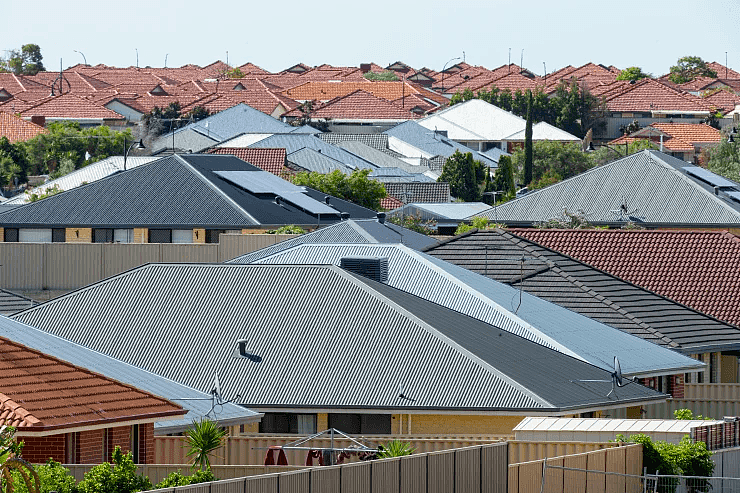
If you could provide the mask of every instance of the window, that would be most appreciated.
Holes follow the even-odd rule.
[[[193,231],[189,229],[184,230],[172,230],[172,243],[193,243]]]
[[[18,230],[19,232],[18,241],[25,243],[50,243],[52,240],[52,229],[32,228],[22,228]]]
[[[259,425],[259,433],[266,433],[291,434],[311,434],[316,433],[316,414],[274,413],[265,413]]]
[[[65,437],[65,459],[68,464],[78,464],[80,461],[79,438],[79,432],[73,432],[71,433],[67,433]]]
[[[113,229],[94,228],[92,231],[92,237],[93,243],[113,243]]]
[[[19,240],[19,230],[16,228],[5,228],[4,231],[4,242],[18,242]]]
[[[391,434],[391,414],[343,414],[335,413],[329,415],[328,423],[330,428],[335,428],[346,433],[353,434]]]
[[[149,232],[148,243],[172,243],[172,230],[168,229],[149,229],[148,234]]]
[[[226,232],[225,230],[206,230],[206,243],[219,243],[219,235]]]
[[[132,425],[131,436],[131,450],[133,457],[133,462],[138,465],[139,459],[140,454],[139,447],[139,425]]]
[[[134,238],[133,229],[113,229],[113,243],[132,243]]]
[[[63,228],[56,228],[52,229],[52,242],[57,243],[55,242],[59,242],[63,243],[66,242],[66,230]]]

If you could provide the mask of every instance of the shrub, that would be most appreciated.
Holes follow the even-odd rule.
[[[59,493],[76,493],[77,490],[75,478],[69,473],[69,469],[65,468],[59,463],[51,459],[47,463],[34,468],[39,478],[40,484],[40,493],[48,493],[55,490]],[[13,471],[13,484],[15,493],[28,493],[28,488],[18,472]]]
[[[266,234],[304,234],[307,232],[300,227],[295,225],[286,225],[274,230],[270,230],[266,231]]]
[[[210,469],[200,470],[195,471],[192,475],[188,476],[182,474],[180,469],[171,473],[154,487],[154,489],[171,488],[169,487],[185,486],[193,484],[215,481],[215,478]]]
[[[475,228],[473,226],[463,222],[459,224],[454,233],[456,236],[459,235],[463,234]]]
[[[113,464],[104,463],[94,467],[84,475],[83,479],[77,486],[79,493],[134,493],[151,489],[151,483],[146,476],[139,475],[131,452],[124,454],[117,445],[112,455]]]
[[[378,451],[376,455],[378,459],[383,459],[388,458],[405,456],[413,454],[415,450],[409,442],[405,442],[398,440],[394,440],[378,447]]]

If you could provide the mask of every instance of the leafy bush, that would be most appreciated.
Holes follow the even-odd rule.
[[[463,234],[475,228],[473,226],[463,222],[459,224],[454,233],[456,236],[459,235]]]
[[[471,223],[471,224],[473,228],[482,229],[488,229],[489,227],[489,221],[487,218],[483,217],[473,217]]]
[[[223,437],[226,435],[226,430],[220,428],[216,422],[206,419],[199,422],[193,422],[192,426],[185,431],[186,442],[188,449],[187,456],[192,458],[194,467],[204,470],[210,469],[210,461],[209,454],[219,448],[222,444]]]
[[[395,81],[399,80],[398,76],[392,71],[387,70],[380,73],[372,72],[368,72],[363,75],[365,79],[373,81]]]
[[[34,468],[39,478],[41,488],[39,493],[48,493],[55,490],[59,493],[77,493],[77,488],[75,478],[70,474],[69,469],[65,468],[59,463],[51,459],[47,463]],[[26,484],[16,470],[12,472],[13,477],[14,493],[28,493],[28,489]]]
[[[266,234],[304,234],[307,232],[302,228],[295,225],[286,225],[274,230],[270,230],[266,231]]]
[[[47,188],[44,192],[36,194],[37,193],[29,193],[29,202],[35,202],[44,199],[57,194],[63,192],[64,190],[60,188],[58,184],[55,184],[54,186]]]
[[[384,445],[380,445],[376,455],[378,459],[382,459],[394,457],[398,457],[410,455],[415,452],[415,448],[413,448],[409,442],[405,442],[398,440],[392,440]]]
[[[165,478],[154,486],[154,489],[171,488],[169,487],[186,486],[192,484],[214,481],[216,480],[210,469],[200,470],[195,471],[192,475],[188,476],[182,474],[180,469],[171,473]]]
[[[372,172],[369,168],[361,170],[355,170],[348,176],[337,170],[325,175],[315,172],[300,172],[292,179],[295,185],[311,187],[322,192],[354,203],[373,210],[380,210],[380,200],[387,196],[385,185],[367,176]]]
[[[679,420],[712,420],[712,417],[705,417],[701,415],[694,415],[690,409],[678,409],[673,411],[674,419]]]
[[[117,445],[112,456],[113,464],[104,463],[94,467],[84,475],[83,479],[77,486],[79,493],[133,493],[150,489],[152,485],[147,477],[138,474],[136,466],[133,461],[133,456],[131,452],[124,454]]]
[[[429,235],[433,233],[436,228],[436,223],[433,221],[424,221],[420,215],[405,215],[401,218],[396,216],[389,218],[389,222],[403,227],[421,234]]]

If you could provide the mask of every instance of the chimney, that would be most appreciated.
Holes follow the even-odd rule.
[[[31,117],[31,122],[42,127],[45,127],[45,116],[41,115],[34,115],[32,116]]]
[[[360,69],[363,74],[371,71],[371,64],[369,63],[363,63],[361,64],[360,65]]]
[[[380,224],[384,224],[385,222],[386,214],[383,212],[378,212],[377,215],[377,219]]]
[[[341,212],[341,220],[344,221],[349,219],[350,217],[350,213],[346,212]]]

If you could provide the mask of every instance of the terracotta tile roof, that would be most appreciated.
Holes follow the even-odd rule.
[[[227,154],[235,156],[268,172],[282,177],[286,174],[292,173],[286,166],[286,148],[245,148],[223,147],[217,147],[206,151],[210,154]]]
[[[404,96],[422,92],[422,88],[408,82],[404,83],[399,81],[390,82],[382,81],[368,81],[327,82],[308,82],[284,91],[282,94],[297,101],[326,101],[361,90],[388,101],[396,100]],[[426,95],[433,91],[425,91]]]
[[[723,114],[735,110],[736,105],[740,104],[740,95],[737,94],[729,90],[722,90],[722,89],[702,97],[704,101],[721,111]]]
[[[677,87],[682,90],[687,91],[698,91],[704,88],[717,80],[716,78],[706,77],[698,77],[684,84],[678,84]]]
[[[643,79],[628,87],[622,92],[606,98],[606,106],[610,111],[623,112],[637,111],[646,112],[654,111],[685,112],[711,112],[711,106],[698,97],[672,88],[663,83],[653,79]]]
[[[80,119],[117,119],[122,120],[124,117],[117,113],[102,106],[93,103],[70,93],[46,98],[21,111],[22,116],[42,115],[48,119],[53,118]]]
[[[597,230],[562,230],[514,229],[513,233],[570,256],[604,271],[731,324],[740,325],[740,258],[740,238],[725,231],[653,231]]]
[[[387,210],[391,210],[396,209],[404,205],[402,201],[393,197],[387,196],[381,200],[381,208]]]
[[[0,137],[7,137],[11,143],[28,140],[42,133],[47,133],[47,130],[43,127],[22,119],[13,115],[0,110]]]
[[[708,62],[707,65],[708,67],[717,73],[718,78],[733,79],[740,79],[740,73],[725,66],[717,62]]]
[[[238,67],[244,75],[264,75],[269,74],[269,72],[258,66],[250,62],[248,62]]]
[[[315,118],[328,118],[336,120],[396,120],[403,121],[417,118],[424,116],[411,112],[411,108],[404,108],[391,102],[359,89],[344,96],[337,97],[323,104],[315,106],[311,116]],[[284,115],[290,117],[299,117],[303,114],[297,108]]]
[[[682,152],[689,151],[693,151],[702,144],[720,142],[722,138],[721,133],[716,129],[706,124],[672,123],[654,123],[624,138],[624,136],[609,143],[612,144],[622,144],[626,142],[631,142],[635,140],[647,138],[656,142],[660,141],[659,135],[651,134],[650,129],[653,128],[666,135],[663,139],[663,143],[664,147],[672,151],[677,151]]]
[[[3,377],[0,383],[0,424],[17,427],[24,431],[41,431],[137,420],[153,420],[166,416],[181,415],[187,413],[181,407],[167,400],[55,358],[0,336],[0,367]]]
[[[518,73],[511,73],[478,87],[470,88],[475,92],[482,89],[490,90],[492,87],[496,87],[503,91],[508,90],[512,93],[514,93],[518,90],[525,92],[526,90],[530,90],[534,91],[538,85],[542,86],[542,81],[539,79],[531,79]]]

